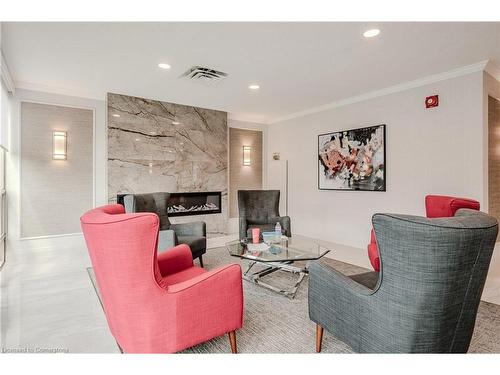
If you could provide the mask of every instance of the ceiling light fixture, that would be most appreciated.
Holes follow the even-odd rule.
[[[172,121],[172,124],[174,125],[178,125],[181,123],[177,121]]]
[[[380,34],[380,30],[375,28],[376,29],[370,29],[364,32],[363,35],[363,36],[367,38],[371,38],[376,36]]]
[[[253,90],[257,90],[261,87],[257,84],[252,84],[248,86],[249,88],[249,89]]]
[[[158,66],[159,68],[164,69],[169,69],[172,67],[169,64],[165,63],[159,63]]]
[[[119,118],[121,116],[118,114],[112,114],[113,117]]]

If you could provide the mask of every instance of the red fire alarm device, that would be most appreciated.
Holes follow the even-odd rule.
[[[426,97],[425,102],[426,108],[430,108],[437,107],[439,104],[439,99],[438,95],[432,95],[434,96],[430,96]]]

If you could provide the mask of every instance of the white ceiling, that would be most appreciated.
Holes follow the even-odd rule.
[[[490,59],[496,64],[500,64],[500,23],[2,23],[2,49],[18,87],[30,87],[94,98],[104,99],[107,91],[228,111],[233,118],[258,122],[270,122],[310,108]],[[228,78],[216,86],[208,87],[178,77],[194,64],[228,72]],[[361,33],[371,27],[381,28],[380,37],[365,39]],[[173,67],[168,71],[157,68],[158,62],[167,62]],[[249,83],[258,83],[262,88],[256,92],[248,89]]]

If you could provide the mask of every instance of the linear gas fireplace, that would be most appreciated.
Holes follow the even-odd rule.
[[[186,192],[184,193],[171,193],[167,208],[168,216],[184,216],[191,215],[212,214],[221,213],[221,192]]]
[[[168,216],[173,217],[178,216],[201,215],[221,213],[221,192],[186,192],[182,193],[170,193],[170,198],[167,207]],[[117,203],[124,205],[124,197],[128,194],[117,194]]]

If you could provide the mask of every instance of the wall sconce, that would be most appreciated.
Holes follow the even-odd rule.
[[[55,160],[67,160],[67,132],[63,131],[53,131],[53,146],[52,159]]]
[[[249,146],[243,146],[243,165],[246,166],[250,166],[251,164],[251,147]]]

